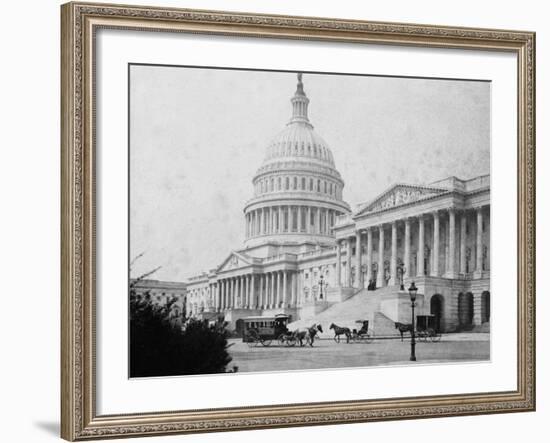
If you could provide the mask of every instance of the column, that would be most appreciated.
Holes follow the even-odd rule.
[[[440,228],[439,219],[439,214],[436,210],[433,214],[433,246],[432,250],[433,254],[432,263],[432,276],[439,276],[439,232]]]
[[[250,307],[250,280],[251,276],[249,275],[245,275],[245,296],[243,308],[247,309],[251,308]]]
[[[336,286],[339,287],[341,286],[341,243],[338,239],[336,242]]]
[[[227,309],[232,309],[233,303],[233,281],[230,277],[228,280],[228,290]]]
[[[455,271],[455,212],[454,208],[450,208],[449,211],[449,259],[447,273],[447,278],[456,278]]]
[[[395,220],[391,224],[391,246],[390,269],[390,279],[388,283],[390,285],[394,285],[398,284],[397,273],[397,224]]]
[[[385,285],[384,278],[384,228],[382,224],[379,228],[379,235],[378,258],[378,265],[377,278],[376,287],[382,287]]]
[[[297,232],[302,232],[302,208],[303,207],[299,206],[297,208],[298,213],[297,216]]]
[[[362,255],[361,250],[362,246],[361,239],[361,232],[357,230],[356,237],[356,277],[357,287],[361,289],[365,286],[363,284],[362,261]]]
[[[327,209],[325,212],[325,234],[330,235],[330,211]]]
[[[346,287],[352,287],[351,270],[351,255],[352,257],[351,239],[347,237],[346,262]]]
[[[262,273],[259,277],[259,293],[257,299],[257,305],[260,309],[264,309],[265,308],[264,293],[264,285],[266,282],[266,275]]]
[[[404,251],[404,260],[403,258],[404,266],[404,274],[403,279],[408,278],[411,274],[410,269],[411,265],[410,260],[410,248],[411,238],[410,223],[410,219],[406,217],[405,222],[405,228]]]
[[[272,273],[270,274],[271,282],[271,292],[268,297],[268,301],[269,305],[270,308],[274,308],[275,302],[275,277],[274,273]]]
[[[219,312],[220,308],[220,286],[218,281],[215,286],[216,291],[215,304],[215,311],[218,312]]]
[[[282,206],[279,206],[278,213],[278,232],[281,233],[283,232],[283,211]]]
[[[418,219],[419,227],[418,247],[417,256],[417,276],[424,276],[424,248],[425,244],[424,237],[424,218],[422,214]]]
[[[366,262],[367,270],[367,284],[368,282],[369,284],[372,279],[372,228],[368,228],[367,231],[367,264]]]
[[[231,280],[227,279],[225,281],[225,308],[226,310],[230,308],[230,281]]]
[[[311,233],[311,208],[312,207],[308,206],[306,216],[307,216],[306,227],[306,233]]]
[[[297,305],[297,290],[298,276],[296,272],[292,272],[294,273],[291,273],[291,307],[296,307]]]
[[[289,206],[288,208],[289,214],[288,220],[289,226],[289,232],[291,232],[293,231],[294,219],[294,208],[293,206]]]
[[[277,285],[277,293],[276,306],[274,307],[280,307],[282,304],[282,297],[283,293],[282,282],[282,275],[283,273],[284,272],[280,271],[276,273],[278,278]]]
[[[318,234],[322,234],[322,213],[321,208],[318,208],[317,211],[317,231],[316,231]]]
[[[287,271],[283,271],[283,282],[282,301],[282,307],[284,307],[288,304],[287,295]]]
[[[462,274],[466,274],[466,237],[467,219],[467,215],[466,210],[463,210],[461,214],[460,235],[460,267],[459,272]]]
[[[476,210],[477,219],[476,240],[476,266],[475,277],[480,278],[482,274],[483,268],[482,270],[483,248],[482,239],[483,221],[483,217],[482,208],[480,206]]]

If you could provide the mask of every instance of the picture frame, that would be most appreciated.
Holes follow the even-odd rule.
[[[106,438],[208,432],[420,418],[534,411],[536,394],[535,373],[535,35],[531,32],[411,24],[374,22],[308,17],[300,17],[72,2],[61,6],[61,78],[62,88],[61,105],[61,289],[61,437],[70,441]],[[517,293],[517,388],[513,390],[357,400],[303,402],[287,404],[157,411],[136,413],[130,409],[121,413],[101,415],[97,413],[96,352],[97,302],[96,297],[98,264],[96,258],[100,240],[96,228],[98,171],[96,160],[96,34],[101,28],[127,32],[178,33],[193,35],[271,39],[286,41],[306,41],[432,49],[463,49],[515,54],[517,59],[517,288],[508,288]]]

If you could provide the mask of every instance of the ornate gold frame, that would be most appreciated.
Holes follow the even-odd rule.
[[[112,437],[188,433],[358,422],[535,410],[535,33],[529,32],[372,22],[322,18],[274,16],[255,14],[98,4],[70,3],[61,7],[62,28],[61,47],[62,104],[61,127],[62,153],[61,200],[62,271],[61,334],[61,436],[69,441]],[[120,415],[98,416],[95,409],[94,332],[95,265],[94,120],[93,69],[94,31],[100,27],[279,38],[454,48],[465,48],[514,52],[518,60],[518,377],[516,391],[442,396],[268,406]]]

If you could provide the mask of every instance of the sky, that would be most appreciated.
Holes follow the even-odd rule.
[[[131,275],[135,277],[161,265],[152,278],[175,281],[182,281],[199,272],[217,267],[233,250],[242,249],[244,240],[244,203],[253,196],[252,177],[262,164],[269,141],[287,124],[291,114],[290,100],[296,88],[296,73],[134,65],[130,70],[130,258],[143,254],[132,266]],[[465,179],[490,172],[490,82],[476,81],[405,78],[305,73],[303,77],[304,89],[310,100],[309,117],[316,131],[331,148],[336,165],[345,183],[343,197],[353,208],[358,204],[370,200],[395,183],[426,184],[452,175]]]

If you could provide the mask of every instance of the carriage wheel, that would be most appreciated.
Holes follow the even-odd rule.
[[[354,333],[352,333],[350,340],[352,343],[356,343],[360,341],[361,339],[361,338],[358,334]]]
[[[272,341],[271,339],[263,339],[262,341],[261,339],[261,344],[265,347],[270,346],[270,345]]]
[[[418,339],[419,341],[426,342],[427,340],[427,333],[424,331],[417,333]]]
[[[372,343],[374,340],[374,332],[370,331],[372,332],[367,332],[366,336],[365,338],[367,343]]]
[[[285,342],[287,342],[285,334],[281,334],[278,338],[278,342],[280,346],[283,346],[288,343]]]
[[[249,347],[256,347],[258,344],[258,338],[257,334],[250,332],[248,332],[247,335],[246,340]]]

